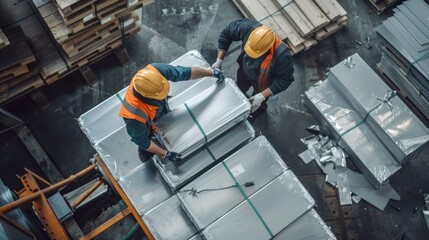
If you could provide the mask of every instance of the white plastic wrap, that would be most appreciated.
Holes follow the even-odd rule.
[[[159,130],[157,137],[164,147],[170,151],[179,153],[185,157],[224,132],[239,122],[247,118],[250,113],[250,103],[232,79],[225,79],[224,83],[213,85],[186,101],[186,103],[176,107],[170,112],[164,115],[156,122]],[[190,89],[198,86],[193,85]]]
[[[226,159],[190,183],[184,186],[178,193],[179,197],[190,217],[199,229],[203,229],[218,218],[245,200],[245,196],[250,196],[287,170],[286,165],[264,136],[260,136]],[[199,193],[195,196],[185,190],[194,189],[198,191],[206,189],[217,189],[235,185],[236,180],[240,185],[249,182],[254,182],[253,186],[247,187],[241,186],[245,195],[236,187],[222,190],[206,191]]]
[[[374,187],[378,187],[387,182],[389,177],[399,170],[401,167],[391,153],[368,126],[361,116],[355,112],[330,83],[329,79],[315,85],[306,92],[306,104],[316,117],[332,134],[334,139],[338,141],[339,145],[345,149],[357,166],[373,185]]]
[[[205,147],[198,150],[187,158],[178,163],[174,163],[160,157],[155,156],[154,159],[156,165],[166,181],[174,191],[182,185],[189,179],[198,174],[206,168],[232,151],[240,145],[249,140],[254,138],[255,134],[253,127],[246,120],[233,127],[223,134],[206,145]]]
[[[266,239],[270,239],[303,215],[312,208],[315,203],[313,199],[299,181],[292,171],[288,170],[254,194],[249,197],[250,201],[244,201],[207,227],[202,232],[206,239],[256,239],[261,240]]]

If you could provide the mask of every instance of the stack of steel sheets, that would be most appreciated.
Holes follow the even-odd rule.
[[[237,239],[242,234],[251,234],[248,236],[259,236],[254,239],[268,239],[279,232],[313,207],[314,201],[292,172],[287,167],[265,137],[260,136],[220,163],[182,188],[177,194],[191,220],[199,230],[203,230],[203,235],[208,239]]]
[[[203,80],[187,89],[193,93],[191,98],[184,103],[177,106],[157,120],[157,124],[159,131],[156,135],[158,139],[167,150],[179,153],[184,158],[226,131],[249,116],[251,106],[245,95],[241,92],[232,79],[226,79],[222,84],[208,84]],[[199,84],[209,87],[202,91]],[[197,89],[197,91],[192,90]]]
[[[78,117],[78,123],[93,145],[96,143],[114,131],[115,131],[125,125],[125,124],[122,118],[118,116],[119,110],[122,103],[115,94],[92,109]],[[194,50],[193,49],[169,64],[173,65],[188,66],[209,67],[209,65],[198,51]],[[169,96],[172,96],[171,101],[175,104],[184,103],[187,99],[185,94],[176,99],[173,97],[177,96],[192,85],[199,81],[191,80],[193,81],[170,82],[170,89]],[[128,88],[128,86],[117,93],[121,99],[123,99]]]
[[[429,130],[395,93],[388,86],[363,60],[357,53],[350,57],[353,65],[349,67],[344,64],[339,64],[330,69],[329,79],[342,97],[351,105],[353,109],[359,113],[362,118],[366,118],[366,123],[381,141],[385,144],[387,148],[401,165],[405,165],[412,157],[429,139]]]
[[[220,136],[207,144],[204,148],[201,148],[180,163],[174,163],[165,159],[155,157],[155,163],[167,183],[169,184],[173,191],[175,191],[185,183],[199,174],[219,160],[228,155],[232,151],[249,140],[254,138],[255,134],[254,130],[247,120],[236,125]]]
[[[369,67],[356,53],[343,62],[331,68],[328,79],[315,85],[306,92],[306,104],[325,128],[329,130],[333,137],[346,151],[352,158],[357,166],[373,186],[377,188],[387,182],[388,178],[401,168],[400,164],[404,164],[429,140],[428,135],[429,131],[421,122],[406,106]]]
[[[394,9],[394,15],[386,20],[379,26],[375,29],[382,43],[382,58],[378,69],[403,92],[405,93],[410,100],[414,103],[425,116],[429,119],[429,26],[428,22],[429,14],[429,5],[423,0],[408,0]]]

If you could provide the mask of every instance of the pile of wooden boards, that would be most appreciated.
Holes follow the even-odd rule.
[[[138,0],[134,1],[128,0],[92,0],[88,1],[80,0],[56,0],[44,5],[38,9],[42,17],[51,31],[53,36],[62,48],[66,56],[65,60],[69,68],[78,68],[85,65],[94,60],[104,56],[111,50],[119,47],[122,43],[122,38],[138,31],[140,27],[138,15],[132,12],[136,9],[153,2],[153,0]]]
[[[0,32],[0,107],[8,104],[42,86],[53,83],[78,69],[82,69],[119,49],[122,45],[125,37],[140,31],[140,20],[136,10],[153,2],[153,0],[33,0],[34,11],[11,26],[3,28]],[[22,37],[15,37],[20,33]]]
[[[398,3],[403,0],[367,0],[367,2],[374,10],[378,15],[382,13],[383,11],[392,6]]]
[[[20,27],[14,27],[4,31],[4,33],[9,43],[8,45],[0,49],[0,104],[10,98],[15,97],[21,94],[24,94],[45,84],[39,75],[39,67],[34,54],[28,43],[28,39],[25,35]]]
[[[346,25],[347,17],[347,13],[336,0],[232,0],[246,17],[256,20],[267,26],[271,27],[278,36],[286,42],[294,54],[308,49],[319,41],[336,32]]]

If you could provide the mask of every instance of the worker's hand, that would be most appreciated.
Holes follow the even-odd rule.
[[[262,103],[265,99],[265,98],[262,93],[259,93],[253,96],[248,99],[251,103],[252,104],[251,109],[251,113],[255,112],[261,105]]]
[[[174,162],[183,160],[180,157],[180,155],[178,153],[174,152],[167,151],[165,155],[164,154],[164,158],[169,159],[167,160]]]
[[[217,58],[215,63],[213,63],[211,67],[213,68],[217,68],[221,69],[222,67],[222,61],[224,60]]]
[[[225,78],[222,71],[221,70],[217,68],[213,68],[212,71],[213,72],[212,76],[217,78],[218,80],[215,82],[219,83],[223,82]]]

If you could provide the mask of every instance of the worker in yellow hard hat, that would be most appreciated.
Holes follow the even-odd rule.
[[[132,78],[124,99],[123,99],[119,114],[124,120],[126,124],[126,129],[132,141],[138,145],[139,158],[143,162],[149,160],[154,153],[171,161],[175,161],[180,160],[180,154],[168,151],[159,146],[150,139],[153,134],[156,130],[156,126],[152,123],[167,111],[166,99],[170,89],[169,80],[173,82],[199,78],[208,76],[212,76],[222,80],[224,79],[222,71],[218,69],[205,69],[197,67],[189,67],[175,66],[159,63],[153,63],[138,71]]]
[[[242,50],[237,60],[239,67],[237,73],[237,84],[243,93],[247,92],[252,85],[253,87],[253,93],[249,100],[252,104],[251,115],[255,118],[267,110],[267,105],[266,101],[269,97],[277,94],[287,89],[294,80],[293,74],[294,70],[291,55],[286,44],[276,36],[272,29],[257,22],[249,19],[240,19],[232,22],[223,29],[218,40],[218,52],[216,62],[212,64],[212,67],[221,68],[222,62],[230,46],[233,41],[242,41]]]

